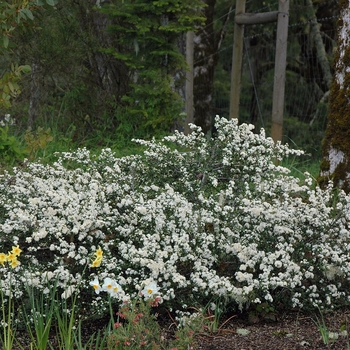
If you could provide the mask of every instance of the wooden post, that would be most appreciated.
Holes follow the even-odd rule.
[[[191,132],[189,125],[190,123],[194,123],[194,110],[193,87],[194,78],[193,69],[193,64],[194,64],[193,60],[194,36],[194,32],[187,32],[186,37],[186,59],[188,67],[188,71],[186,73],[185,93],[186,97],[185,96],[186,101],[185,103],[186,117],[185,121],[184,130],[185,135],[187,135]]]
[[[288,34],[289,12],[289,0],[279,0],[279,4],[277,28],[276,49],[273,96],[272,119],[271,136],[275,142],[282,141],[283,127],[284,104],[285,88],[286,63],[287,53],[287,40]]]
[[[241,90],[241,76],[243,49],[244,29],[244,25],[267,23],[272,22],[277,20],[277,27],[276,50],[274,80],[274,84],[272,108],[272,121],[271,136],[275,142],[282,140],[284,106],[285,84],[287,49],[288,28],[289,16],[289,0],[279,0],[279,10],[265,13],[252,13],[254,14],[245,13],[245,0],[237,0],[236,5],[236,9],[234,29],[234,39],[232,63],[230,102],[230,111],[229,118],[239,118],[240,88]]]
[[[244,25],[238,24],[235,20],[234,29],[234,39],[232,61],[231,81],[230,104],[229,119],[239,118],[240,91],[241,87],[241,72],[243,51]],[[245,6],[246,0],[236,0],[235,16],[245,12]]]

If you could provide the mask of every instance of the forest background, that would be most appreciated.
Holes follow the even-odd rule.
[[[149,138],[168,134],[176,129],[183,130],[185,117],[186,33],[194,30],[194,122],[210,135],[215,114],[228,118],[235,4],[228,0],[182,1],[142,1],[50,0],[45,3],[40,1],[4,1],[1,21],[3,39],[0,58],[1,76],[0,122],[9,113],[16,126],[12,131],[17,136],[37,132],[45,127],[47,140],[52,129],[64,141],[78,145],[111,146],[118,148],[127,148],[133,138]],[[315,159],[320,159],[322,142],[327,120],[327,107],[333,56],[336,46],[336,29],[339,12],[336,0],[290,0],[284,130],[284,141],[305,151]],[[240,122],[253,123],[258,131],[262,126],[270,134],[276,31],[276,23],[245,27]],[[278,1],[247,0],[245,12],[265,12],[278,10]],[[323,47],[323,56],[319,48],[320,43]]]

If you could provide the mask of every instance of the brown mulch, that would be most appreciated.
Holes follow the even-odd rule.
[[[259,319],[253,324],[247,319],[238,316],[233,318],[228,322],[218,332],[208,335],[202,334],[197,337],[198,345],[198,350],[295,350],[321,350],[325,349],[346,350],[350,350],[350,337],[346,333],[340,334],[340,330],[344,325],[348,326],[347,332],[350,334],[350,310],[343,310],[330,313],[324,315],[324,321],[329,331],[338,333],[338,339],[329,341],[329,344],[324,344],[320,332],[312,320],[316,316],[322,321],[320,315],[309,315],[296,312],[292,312],[278,317],[275,321]],[[239,334],[241,328],[250,332],[246,335]]]
[[[339,334],[338,339],[329,341],[329,344],[324,344],[320,332],[312,320],[317,317],[321,320],[320,315],[314,314],[307,314],[299,312],[291,312],[280,315],[276,315],[273,320],[255,317],[256,318],[250,319],[246,316],[238,314],[230,317],[216,332],[208,333],[203,333],[196,336],[197,346],[195,349],[200,350],[322,350],[326,349],[343,350],[350,350],[350,309],[346,309],[324,314],[324,321],[329,331]],[[103,329],[105,322],[99,324],[95,324],[85,329],[87,338],[98,329]],[[341,335],[339,331],[345,327],[346,325],[349,336],[345,334]],[[21,340],[22,345],[27,343],[30,339],[23,339],[22,335]],[[250,332],[246,335],[239,334],[242,329]],[[20,350],[15,345],[13,350]],[[24,349],[29,349],[29,347],[24,345]]]

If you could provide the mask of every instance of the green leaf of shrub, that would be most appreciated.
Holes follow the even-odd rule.
[[[34,18],[33,14],[28,8],[24,8],[23,10],[22,8],[22,13],[24,13],[28,19],[34,20]]]
[[[21,65],[21,69],[23,73],[27,73],[26,74],[31,72],[31,68],[30,65],[23,65],[22,67]]]
[[[7,48],[9,43],[9,40],[7,35],[4,35],[3,40],[4,49],[5,48]]]

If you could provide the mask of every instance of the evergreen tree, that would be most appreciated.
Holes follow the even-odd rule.
[[[194,29],[195,25],[201,21],[200,10],[203,3],[199,0],[162,0],[156,1],[134,0],[124,0],[123,2],[115,1],[102,7],[101,12],[107,14],[112,23],[109,27],[109,31],[113,36],[113,47],[104,51],[109,53],[122,62],[128,67],[129,90],[123,98],[127,119],[122,115],[120,122],[120,128],[138,130],[144,137],[148,133],[152,134],[156,131],[164,131],[168,132],[181,112],[182,104],[180,97],[176,91],[176,84],[181,83],[175,78],[179,71],[186,67],[184,56],[179,52],[178,41],[185,32]]]

